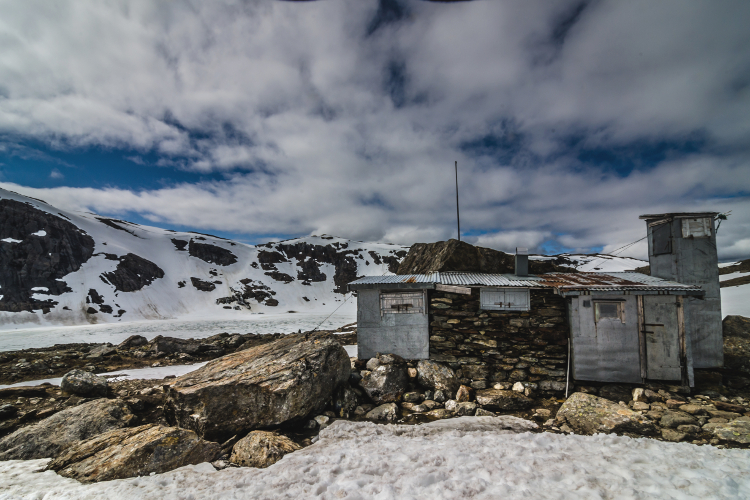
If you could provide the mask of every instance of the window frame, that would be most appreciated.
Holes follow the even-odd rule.
[[[379,294],[379,305],[381,318],[385,314],[426,314],[426,299],[424,291],[405,291],[401,290],[395,291],[383,291],[381,290]],[[401,304],[390,302],[399,299],[403,302]],[[403,308],[399,307],[394,308],[393,305],[397,306],[401,305],[408,306]]]
[[[625,301],[619,300],[593,299],[592,302],[595,324],[599,324],[600,321],[612,320],[613,321],[619,320],[621,324],[625,324]],[[600,317],[599,306],[600,304],[617,305],[617,317]]]
[[[530,311],[530,288],[514,287],[482,287],[480,290],[480,310],[517,312],[518,311]],[[486,294],[491,293],[496,293],[499,292],[503,292],[504,296],[502,303],[508,291],[517,294],[524,294],[525,301],[523,305],[505,306],[496,303],[494,304],[487,304],[485,301]]]
[[[696,217],[694,218],[683,218],[681,221],[681,233],[683,238],[711,238],[712,227],[711,220],[709,217]],[[691,222],[694,225],[700,225],[700,230],[694,231],[691,227]]]

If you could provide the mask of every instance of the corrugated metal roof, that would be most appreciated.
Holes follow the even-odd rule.
[[[652,289],[681,291],[692,290],[701,290],[699,286],[687,285],[639,273],[627,272],[612,272],[608,273],[549,273],[542,275],[545,284],[561,290],[654,290]]]
[[[354,286],[380,284],[392,285],[421,283],[426,284],[439,284],[459,286],[535,287],[549,287],[564,291],[584,290],[615,291],[620,290],[699,291],[700,287],[692,285],[687,285],[643,274],[630,272],[592,273],[549,273],[541,275],[520,277],[515,275],[453,272],[436,272],[424,274],[367,276],[349,283]]]

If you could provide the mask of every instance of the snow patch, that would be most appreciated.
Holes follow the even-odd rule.
[[[336,499],[405,499],[516,498],[555,499],[634,498],[729,499],[750,497],[750,450],[723,450],[712,447],[606,435],[583,436],[525,432],[531,423],[509,417],[466,417],[417,426],[377,425],[373,423],[338,421],[320,432],[320,438],[314,445],[290,454],[266,469],[234,468],[215,471],[206,464],[184,467],[168,473],[86,485],[50,472],[38,472],[49,460],[0,462],[0,498],[29,499],[35,498],[80,499],[116,498],[120,500],[151,498],[166,500],[192,498],[211,499]]]
[[[31,234],[33,236],[43,237],[47,235],[46,231],[44,230],[40,230],[36,232]]]
[[[46,287],[34,287],[30,289],[32,290],[30,291],[43,292],[49,292],[49,289]]]
[[[1,240],[0,241],[8,243],[20,243],[23,241],[21,240],[17,240],[9,237]]]

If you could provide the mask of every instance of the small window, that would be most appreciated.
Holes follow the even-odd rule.
[[[594,301],[595,315],[596,324],[602,321],[615,321],[619,320],[621,323],[625,323],[624,314],[624,302],[608,301]]]
[[[703,238],[710,237],[711,233],[711,220],[708,218],[686,218],[682,220],[682,234],[683,238]]]
[[[423,292],[393,292],[389,293],[381,293],[380,298],[381,315],[384,314],[424,314],[424,296]]]
[[[506,288],[481,288],[480,293],[481,309],[486,310],[523,311],[528,311],[530,308],[530,295],[528,289]]]
[[[652,227],[653,255],[669,254],[672,253],[671,236],[671,223],[667,222]]]

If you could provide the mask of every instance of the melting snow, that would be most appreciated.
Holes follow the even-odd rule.
[[[30,289],[32,290],[31,291],[43,292],[47,292],[49,291],[47,287],[34,287]]]
[[[32,236],[36,236],[43,237],[47,235],[46,231],[42,230],[40,230],[36,232],[31,234]]]
[[[119,500],[142,499],[310,499],[453,499],[472,498],[599,499],[603,498],[730,499],[750,497],[750,450],[724,450],[711,447],[605,435],[585,436],[525,433],[531,423],[510,417],[465,417],[418,426],[377,425],[373,423],[338,421],[322,431],[316,444],[291,454],[267,469],[233,468],[216,471],[206,464],[184,467],[168,473],[86,485],[50,472],[37,472],[48,460],[0,462],[0,499],[86,499],[115,498]]]
[[[21,240],[17,240],[9,237],[1,240],[0,241],[8,243],[20,243],[23,241]]]

